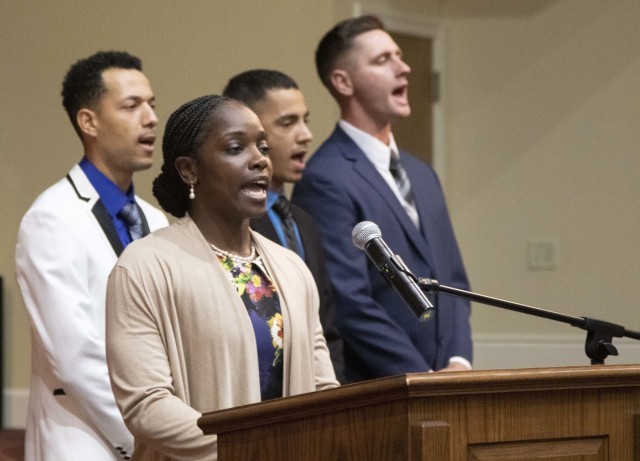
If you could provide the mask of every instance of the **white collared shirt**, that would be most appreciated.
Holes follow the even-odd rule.
[[[389,186],[407,214],[416,227],[419,228],[420,224],[419,216],[416,209],[403,198],[399,190],[395,180],[389,169],[391,150],[399,157],[399,152],[394,138],[392,133],[390,133],[389,145],[384,144],[383,142],[366,132],[341,119],[338,124],[343,130],[356,144],[363,152],[368,159],[374,166]]]

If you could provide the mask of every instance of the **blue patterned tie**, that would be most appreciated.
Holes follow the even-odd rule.
[[[136,204],[128,202],[122,208],[118,213],[118,217],[120,218],[127,224],[132,241],[140,238],[143,236],[143,232],[142,221]]]
[[[409,179],[405,170],[401,164],[397,155],[391,150],[390,163],[389,169],[398,187],[400,194],[408,204],[415,208],[415,202]]]

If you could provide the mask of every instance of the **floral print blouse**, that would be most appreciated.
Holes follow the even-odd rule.
[[[252,323],[256,338],[262,401],[283,396],[283,323],[279,297],[275,286],[269,277],[263,262],[259,256],[251,262],[238,261],[226,256],[216,254],[229,278],[244,303]]]

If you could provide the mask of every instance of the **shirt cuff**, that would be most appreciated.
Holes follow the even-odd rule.
[[[455,362],[464,365],[467,369],[472,370],[472,366],[470,362],[466,359],[464,357],[458,356],[454,356],[449,359],[449,363]]]

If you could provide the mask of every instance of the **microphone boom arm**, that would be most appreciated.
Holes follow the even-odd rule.
[[[487,296],[439,284],[436,280],[425,278],[418,278],[418,284],[422,290],[428,293],[441,293],[479,303],[552,320],[568,324],[587,331],[587,336],[585,346],[586,355],[591,359],[591,365],[604,364],[604,360],[610,355],[618,355],[618,351],[612,343],[613,337],[625,337],[640,340],[640,332],[626,329],[623,326],[600,320],[584,317],[576,317],[548,310],[500,299]]]

